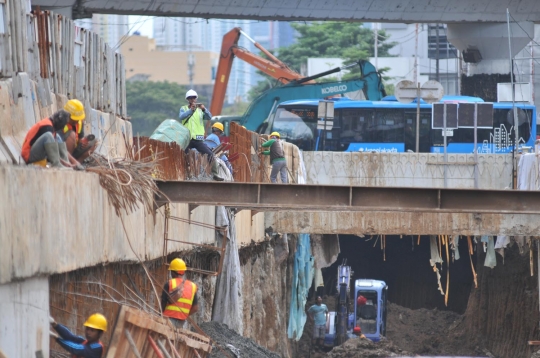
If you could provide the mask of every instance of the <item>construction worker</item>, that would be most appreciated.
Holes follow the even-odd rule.
[[[205,119],[210,120],[212,116],[209,110],[202,104],[197,102],[198,95],[194,90],[190,89],[186,93],[185,97],[189,104],[180,107],[179,118],[181,122],[190,132],[190,141],[188,146],[186,149],[186,154],[191,148],[196,149],[199,153],[207,155],[207,160],[212,166],[212,171],[214,180],[219,181],[225,180],[218,175],[218,168],[214,160],[213,161],[214,156],[212,152],[204,142],[205,129],[203,120]]]
[[[95,313],[88,317],[88,318],[84,324],[85,328],[85,338],[75,335],[66,327],[56,322],[51,316],[50,321],[51,325],[60,337],[57,337],[56,340],[64,349],[72,354],[74,358],[100,358],[103,356],[105,349],[100,339],[102,335],[107,329],[107,319],[101,314]]]
[[[79,162],[81,162],[94,152],[97,142],[96,137],[92,134],[85,136],[83,122],[85,118],[85,112],[83,104],[78,99],[72,99],[67,101],[63,109],[70,113],[70,119],[63,130],[63,140],[66,144],[67,150],[73,158]]]
[[[358,337],[362,339],[367,339],[367,338],[362,332],[360,327],[359,326],[355,326],[353,330],[353,335]]]
[[[217,122],[212,125],[211,129],[212,133],[207,136],[204,142],[208,147],[212,150],[221,144],[220,138],[223,134],[223,128],[224,130],[223,123]],[[219,158],[224,161],[231,174],[233,173],[232,166],[229,161],[226,155],[222,154]]]
[[[184,277],[185,272],[187,268],[185,263],[182,259],[176,258],[171,261],[168,269],[171,273],[171,279],[164,285],[161,300],[161,304],[163,315],[169,318],[175,327],[183,329],[186,318],[198,311],[197,292],[197,285]]]
[[[267,150],[262,152],[265,155],[270,155],[270,159],[272,167],[270,178],[272,183],[277,183],[277,176],[280,172],[281,182],[284,184],[288,183],[287,165],[286,160],[284,155],[283,144],[280,139],[280,134],[277,132],[272,132],[270,135],[270,139],[262,144],[262,148],[268,148]]]
[[[69,120],[70,114],[64,110],[59,110],[53,114],[50,118],[43,119],[32,126],[26,135],[22,147],[21,155],[27,164],[42,162],[45,167],[46,161],[50,162],[53,168],[62,169],[67,169],[69,168],[82,169],[77,167],[75,163],[70,163],[69,157],[66,146],[58,132],[61,132]]]
[[[316,304],[310,307],[307,312],[310,318],[314,320],[313,338],[312,343],[316,345],[316,349],[322,350],[324,348],[323,345],[325,335],[326,327],[326,313],[328,313],[328,309],[326,305],[322,303],[322,297],[318,296],[316,300]]]

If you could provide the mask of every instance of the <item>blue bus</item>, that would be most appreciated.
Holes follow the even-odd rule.
[[[405,104],[398,102],[394,96],[388,96],[379,101],[358,101],[343,97],[334,99],[334,117],[332,130],[327,131],[323,150],[330,151],[369,152],[400,152],[415,151],[416,143],[416,102]],[[322,130],[317,130],[317,119],[318,99],[283,101],[270,119],[267,127],[268,132],[276,131],[281,134],[281,138],[296,145],[302,150],[313,151],[322,150]],[[514,147],[514,125],[512,103],[493,103],[493,128],[477,128],[477,143],[478,153],[510,153]],[[421,101],[420,108],[420,131],[419,148],[420,152],[444,153],[444,141],[442,130],[432,128],[432,105]],[[516,103],[519,125],[519,146],[533,146],[536,139],[536,107],[531,104]],[[474,153],[474,128],[459,128],[447,131],[447,153]],[[481,98],[462,96],[444,96],[441,102],[458,103],[484,102]]]

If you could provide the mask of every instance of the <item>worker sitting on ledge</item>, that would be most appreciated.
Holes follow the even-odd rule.
[[[197,285],[184,277],[185,272],[187,268],[185,263],[182,259],[176,258],[171,261],[169,268],[172,279],[167,282],[164,286],[161,299],[161,305],[164,316],[168,317],[175,327],[179,328],[183,328],[187,318],[198,311],[197,294]]]
[[[207,136],[204,142],[208,147],[212,150],[221,144],[220,138],[223,134],[224,127],[222,123],[217,122],[212,125],[211,129],[212,133]],[[233,173],[232,165],[230,163],[226,155],[222,154],[219,158],[224,161],[231,174]]]
[[[43,119],[32,126],[26,135],[22,147],[21,155],[27,164],[38,164],[42,166],[46,165],[47,161],[51,163],[52,167],[58,169],[84,169],[75,161],[70,161],[66,146],[58,132],[61,132],[69,120],[70,114],[64,110],[59,110],[53,114],[50,118]]]
[[[284,155],[283,144],[280,139],[280,134],[277,132],[272,132],[270,135],[270,139],[262,144],[262,148],[268,148],[267,150],[262,152],[265,155],[270,155],[270,159],[272,167],[270,178],[272,183],[277,183],[277,176],[279,172],[281,177],[281,182],[284,184],[288,183],[287,165],[286,160]]]
[[[66,327],[56,322],[54,318],[50,317],[50,323],[60,337],[56,337],[57,342],[67,351],[72,354],[74,358],[101,358],[105,350],[103,345],[100,339],[102,335],[107,329],[107,321],[105,317],[99,313],[95,313],[88,317],[88,318],[84,324],[85,328],[85,338],[75,335]]]
[[[63,140],[66,144],[67,150],[72,157],[79,162],[81,162],[93,153],[97,145],[97,141],[94,135],[92,134],[85,136],[83,122],[85,118],[85,112],[83,104],[78,99],[70,99],[65,105],[63,109],[70,113],[70,119],[63,130]]]

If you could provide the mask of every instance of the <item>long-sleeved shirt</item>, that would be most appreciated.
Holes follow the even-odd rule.
[[[184,105],[180,109],[179,114],[179,118],[181,122],[185,119],[190,116],[194,113],[194,111],[188,108],[187,110]],[[203,119],[210,120],[211,120],[212,116],[210,111],[205,106],[205,110],[201,112],[203,112]],[[195,109],[198,110],[198,108]]]
[[[87,358],[101,358],[103,353],[103,348],[102,344],[98,342],[88,343],[82,344],[87,340],[80,336],[75,335],[66,327],[60,324],[58,324],[53,328],[57,331],[61,338],[56,338],[57,341],[64,349],[78,357]]]
[[[280,161],[284,161],[286,160],[284,156],[283,146],[281,142],[278,140],[274,139],[270,139],[262,144],[263,149],[264,148],[268,148],[268,150],[263,151],[264,156],[265,155],[270,155],[271,164],[272,163]]]

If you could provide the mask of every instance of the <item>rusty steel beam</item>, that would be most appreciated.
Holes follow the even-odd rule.
[[[287,210],[306,211],[371,211],[416,212],[463,213],[524,214],[540,214],[540,191],[490,190],[419,188],[335,186],[321,185],[285,185],[262,183],[255,183],[176,181],[157,181],[158,187],[165,196],[157,197],[156,201],[160,206],[168,202],[187,203],[198,205],[221,205],[233,207],[255,209],[259,211]]]

